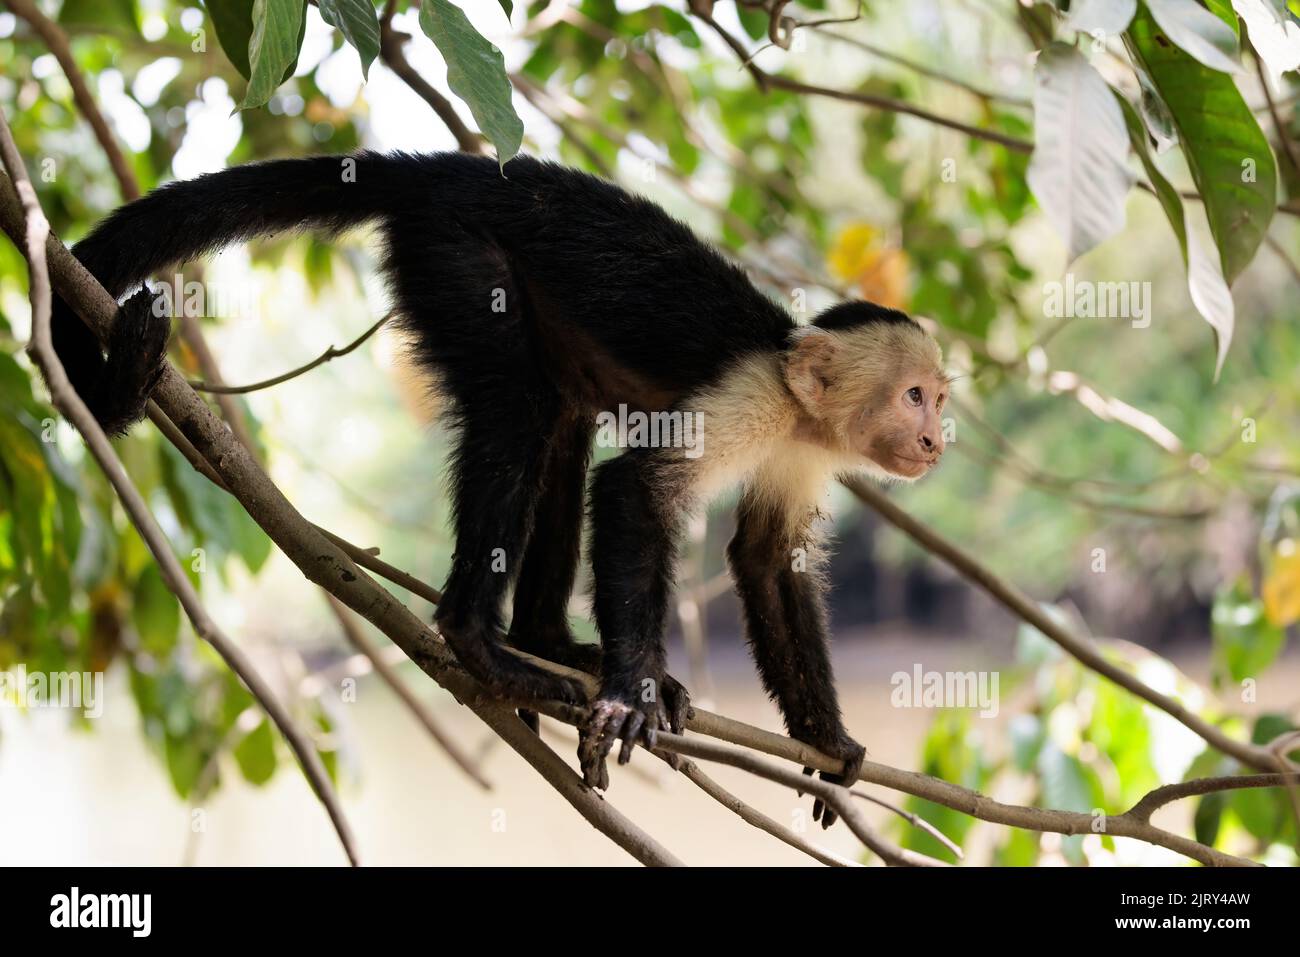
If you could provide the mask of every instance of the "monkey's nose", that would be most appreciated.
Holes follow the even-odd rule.
[[[944,447],[942,440],[933,438],[927,433],[922,433],[918,438],[919,443],[924,451],[929,455],[937,457],[942,454]]]

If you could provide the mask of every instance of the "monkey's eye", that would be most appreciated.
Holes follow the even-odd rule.
[[[913,387],[905,393],[905,398],[908,404],[915,407],[919,407],[923,401],[923,394],[920,387]]]

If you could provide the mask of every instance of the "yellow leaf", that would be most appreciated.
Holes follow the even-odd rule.
[[[859,222],[847,225],[839,233],[827,256],[828,267],[835,276],[842,280],[849,281],[856,279],[875,262],[880,242],[880,231],[868,224]]]
[[[1300,551],[1293,551],[1283,556],[1275,553],[1272,565],[1263,583],[1262,594],[1267,618],[1275,625],[1284,627],[1300,620]]]

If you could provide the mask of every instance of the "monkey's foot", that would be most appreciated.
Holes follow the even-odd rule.
[[[662,685],[661,724],[674,734],[684,734],[686,722],[690,715],[690,696],[688,690],[672,676],[665,674]],[[678,755],[670,755],[670,762],[676,770],[678,762]]]
[[[866,754],[865,748],[846,736],[833,745],[814,745],[828,755],[839,758],[845,762],[844,772],[840,774],[821,772],[819,776],[825,782],[851,787],[858,779]],[[838,815],[831,806],[818,797],[814,799],[813,820],[821,822],[823,829],[827,829],[838,819]],[[810,777],[814,772],[814,768],[805,767],[802,772]]]
[[[603,692],[593,705],[587,722],[579,731],[579,762],[587,786],[608,789],[609,781],[606,760],[616,740],[624,740],[618,758],[618,764],[628,764],[637,743],[652,751],[656,746],[656,737],[660,730],[682,735],[690,709],[690,699],[687,689],[670,676],[665,675],[660,683],[660,695],[649,701],[639,700],[636,696],[624,698]],[[665,756],[671,767],[678,769],[681,760],[675,753]]]

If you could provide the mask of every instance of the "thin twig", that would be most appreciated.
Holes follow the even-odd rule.
[[[331,346],[319,356],[303,365],[273,377],[246,385],[232,386],[213,381],[190,381],[190,385],[195,391],[221,395],[245,394],[269,388],[283,383],[306,373],[333,359],[347,355],[358,348],[395,315],[390,313],[377,321],[363,333],[342,348]]]
[[[1198,796],[1232,790],[1260,788],[1286,787],[1300,782],[1300,773],[1267,773],[1263,774],[1227,776],[1200,778],[1161,786],[1148,793],[1129,809],[1126,815],[1140,821],[1148,821],[1156,810],[1168,804],[1189,796]]]
[[[794,769],[775,764],[747,751],[724,743],[683,736],[661,731],[656,738],[656,751],[666,751],[736,767],[802,792],[811,793],[833,807],[862,843],[888,864],[895,866],[946,866],[946,862],[896,846],[877,835],[857,806],[853,802],[847,789],[842,786],[804,775]]]
[[[810,84],[779,74],[768,73],[755,64],[743,44],[713,18],[709,4],[703,0],[689,0],[690,11],[705,23],[736,53],[742,65],[751,75],[762,93],[774,88],[801,94],[831,98],[911,116],[936,125],[958,131],[972,138],[995,143],[1013,151],[1027,154],[1033,152],[1033,143],[998,131],[975,126],[956,119],[941,115],[897,98],[855,91],[837,89]]]
[[[886,809],[890,811],[915,827],[924,831],[943,845],[959,859],[964,859],[964,854],[959,846],[932,824],[920,816],[867,793],[856,789],[851,789],[849,794]]]
[[[989,91],[952,75],[848,35],[835,31],[820,29],[817,32],[838,42],[853,46],[881,59],[897,64],[921,75],[963,90],[980,99],[990,102],[1000,102],[1012,106],[1023,108],[1032,108],[1032,103],[1027,99]],[[815,23],[800,24],[805,27],[813,27]]]
[[[857,867],[862,865],[816,845],[796,832],[757,810],[721,786],[689,759],[682,759],[679,771],[717,802],[731,810],[747,823],[775,837],[827,866],[842,867]]]
[[[1282,120],[1276,105],[1270,88],[1268,79],[1263,67],[1263,61],[1257,52],[1253,56],[1255,63],[1257,75],[1264,95],[1266,104],[1274,125],[1278,140],[1293,169],[1300,175],[1300,155],[1297,154],[1295,146],[1290,139],[1286,125]]]

